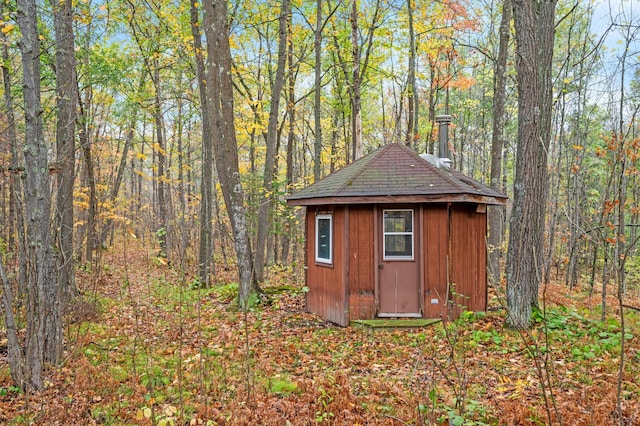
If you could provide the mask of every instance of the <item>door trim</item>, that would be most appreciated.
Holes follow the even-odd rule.
[[[382,318],[422,318],[424,314],[424,264],[423,260],[424,252],[423,242],[424,236],[422,233],[423,225],[423,207],[421,204],[405,205],[407,204],[395,205],[391,204],[382,206],[374,205],[374,213],[375,217],[374,224],[374,250],[375,308],[376,316]],[[417,306],[418,312],[380,312],[380,295],[382,289],[380,267],[385,262],[416,263],[417,281],[416,296],[418,300]],[[384,235],[383,212],[386,210],[412,210],[413,214],[413,221],[412,225],[413,233],[413,255],[412,259],[405,258],[393,259],[385,259],[383,251],[384,249]]]

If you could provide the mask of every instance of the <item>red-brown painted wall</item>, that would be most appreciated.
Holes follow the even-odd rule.
[[[347,254],[349,265],[348,271],[349,313],[350,320],[359,319],[371,319],[375,317],[375,278],[374,273],[375,269],[374,242],[374,210],[372,206],[352,206],[349,210],[349,249]]]
[[[372,205],[307,207],[307,269],[306,280],[309,291],[307,295],[307,310],[337,324],[347,326],[350,320],[374,318],[376,314],[375,297],[376,286],[375,225],[375,209]],[[456,306],[465,306],[468,310],[479,311],[487,308],[486,235],[486,214],[476,212],[476,204],[424,204],[422,210],[421,225],[423,248],[415,251],[423,254],[423,316],[429,318],[458,317],[460,308],[450,309],[447,299],[453,296],[448,293],[447,280],[455,284]],[[315,262],[315,216],[319,213],[333,212],[333,265],[327,265]]]
[[[455,284],[456,297],[454,301],[454,317],[458,317],[462,306],[471,311],[484,311],[487,307],[487,275],[486,266],[487,262],[486,245],[486,236],[487,226],[486,213],[476,213],[477,205],[473,204],[456,204],[451,207],[451,235],[452,247],[451,282]]]
[[[345,219],[349,216],[346,214],[348,208],[338,206],[326,207],[307,207],[307,264],[306,282],[309,289],[307,293],[307,310],[337,324],[344,326],[348,325],[348,319],[345,276],[346,266],[344,259],[345,250],[344,237]],[[329,265],[315,262],[315,231],[316,227],[315,218],[319,212],[326,213],[333,212],[333,264]]]
[[[427,318],[441,318],[447,315],[447,269],[449,246],[449,218],[447,204],[425,205],[423,212],[423,223],[424,265],[423,269],[424,277],[424,306],[423,316]]]

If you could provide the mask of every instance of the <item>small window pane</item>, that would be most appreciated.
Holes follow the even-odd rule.
[[[413,254],[412,245],[412,235],[385,235],[385,257],[396,257],[411,258]]]
[[[316,261],[327,263],[332,263],[332,217],[329,215],[318,215],[316,218]]]
[[[384,234],[384,259],[398,259],[409,260],[413,259],[413,210],[384,210],[383,232]]]
[[[385,211],[385,233],[392,232],[412,232],[412,211]]]

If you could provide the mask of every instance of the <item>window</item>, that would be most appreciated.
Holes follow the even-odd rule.
[[[321,214],[316,216],[316,254],[315,252],[316,262],[331,264],[332,262],[332,215],[328,214]]]
[[[383,230],[384,236],[383,241],[384,259],[413,260],[414,256],[413,251],[413,210],[383,210]]]

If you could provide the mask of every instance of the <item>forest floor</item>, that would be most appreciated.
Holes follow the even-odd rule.
[[[6,359],[6,346],[0,354],[0,424],[88,425],[93,424],[124,425],[300,425],[323,424],[348,425],[479,425],[483,424],[532,425],[554,424],[575,425],[640,425],[640,320],[637,311],[625,308],[625,339],[621,340],[621,320],[616,298],[608,298],[607,321],[600,322],[600,295],[551,283],[541,290],[542,313],[536,315],[535,328],[525,335],[504,327],[504,311],[493,289],[489,312],[467,315],[456,321],[417,329],[375,330],[359,327],[339,328],[305,312],[303,273],[286,268],[272,269],[265,288],[270,294],[270,304],[261,304],[244,315],[235,308],[235,277],[232,271],[220,271],[214,288],[201,290],[184,268],[169,267],[132,235],[104,254],[100,267],[78,269],[78,284],[84,296],[70,312],[66,329],[66,350],[63,365],[48,369],[45,390],[27,396],[12,385]],[[640,307],[636,289],[624,303]],[[624,364],[620,375],[620,347],[624,341]],[[622,423],[616,407],[620,395]]]

